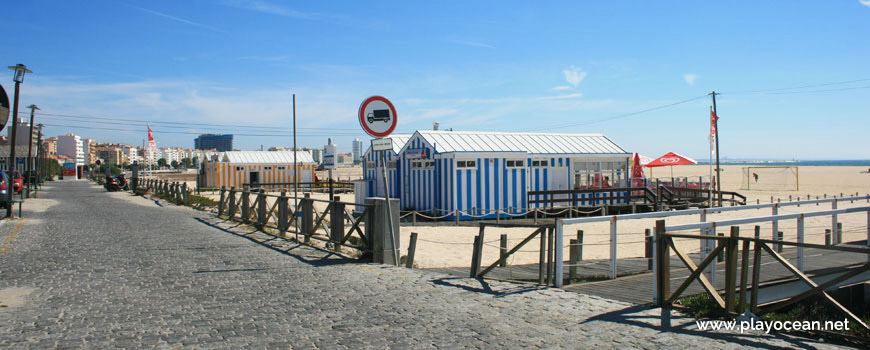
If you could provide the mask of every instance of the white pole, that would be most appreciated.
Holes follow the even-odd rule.
[[[837,227],[838,217],[838,215],[836,214],[832,214],[832,226],[831,230],[832,234],[832,240],[831,240],[834,245],[842,243],[838,241]],[[833,200],[832,205],[832,209],[836,210],[838,206],[838,201],[836,197]]]
[[[295,93],[292,96],[292,107],[293,129],[293,150],[294,166],[293,170],[294,188],[294,211],[293,211],[296,235],[296,239],[298,242],[298,235],[300,231],[299,227],[298,198],[298,175],[299,175],[297,158],[296,127],[296,116]]]
[[[612,215],[610,226],[610,236],[611,240],[610,245],[610,251],[611,269],[610,278],[614,280],[617,276],[617,217]]]
[[[386,199],[387,222],[389,226],[390,239],[391,243],[391,248],[393,252],[395,266],[399,266],[399,258],[396,241],[396,233],[394,232],[392,218],[391,205],[391,201],[389,189],[389,183],[387,174],[386,151],[381,151],[382,165],[382,171],[384,180]]]
[[[555,270],[554,274],[555,280],[555,287],[560,288],[563,284],[563,224],[561,220],[556,220],[555,241],[554,243],[555,247],[555,252],[554,256],[555,264]]]

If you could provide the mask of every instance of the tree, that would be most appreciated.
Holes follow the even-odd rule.
[[[182,158],[181,160],[181,164],[184,168],[188,168],[192,167],[192,162],[190,158]]]
[[[180,163],[178,161],[174,160],[172,160],[170,164],[172,168],[178,169],[177,168],[179,167]]]
[[[40,174],[43,176],[50,179],[61,174],[61,167],[59,163],[56,159],[46,158],[42,158],[42,167],[44,174]]]
[[[159,158],[157,162],[158,167],[166,167],[167,165],[167,160],[164,158]]]

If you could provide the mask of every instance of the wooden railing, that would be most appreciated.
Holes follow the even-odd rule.
[[[749,310],[759,315],[775,311],[815,295],[819,295],[845,314],[850,320],[865,328],[870,329],[866,323],[834,299],[825,290],[860,274],[870,269],[870,206],[812,212],[737,219],[714,222],[666,226],[665,220],[657,220],[655,231],[655,262],[656,302],[662,309],[662,326],[670,326],[670,310],[673,305],[693,282],[697,281],[719,306],[732,317],[744,312],[749,299]],[[809,217],[830,216],[836,221],[837,215],[866,212],[868,220],[867,247],[822,245],[804,242],[804,220]],[[759,286],[763,279],[760,272],[762,250],[783,266],[794,276],[808,286],[809,290],[766,305],[759,305],[758,298]],[[867,255],[867,263],[848,268],[843,267],[842,274],[819,285],[805,274],[804,248],[855,253]],[[754,237],[739,237],[739,225],[784,220],[797,219],[797,242],[760,238],[760,226],[755,226]],[[718,246],[707,254],[697,266],[689,256],[674,244],[674,238],[693,239],[719,242]],[[719,254],[725,252],[725,279],[724,298],[704,274],[704,270],[710,266]],[[672,250],[691,273],[674,292],[670,294],[670,254]],[[792,246],[797,248],[797,264],[793,265],[770,245]],[[718,236],[710,233],[709,229],[730,226],[730,236]],[[697,229],[707,230],[707,234],[699,235],[674,233],[676,232]],[[752,260],[752,276],[748,276],[751,250],[754,254]],[[737,275],[738,263],[741,271],[739,281]],[[738,259],[738,255],[742,250],[742,258]]]
[[[506,266],[506,262],[508,257],[517,252],[524,246],[536,237],[540,237],[539,264],[539,284],[555,284],[557,280],[561,280],[562,276],[555,273],[557,254],[556,255],[557,247],[554,242],[555,225],[526,225],[498,224],[480,223],[479,235],[475,236],[470,275],[471,278],[483,278],[488,273],[499,266]],[[492,227],[523,228],[534,228],[534,231],[514,247],[508,251],[506,248],[506,242],[500,252],[499,259],[481,271],[485,229],[487,226]]]
[[[252,223],[260,228],[267,227],[277,229],[281,235],[292,234],[303,235],[306,244],[313,239],[326,242],[334,250],[339,252],[342,246],[367,252],[371,250],[371,242],[368,235],[364,230],[369,227],[364,224],[371,221],[371,205],[359,203],[342,202],[338,196],[331,201],[310,198],[310,194],[305,194],[303,198],[299,198],[297,207],[290,205],[290,197],[284,191],[279,195],[270,195],[261,190],[245,190],[228,189],[222,187],[218,207],[218,216],[247,223]],[[326,208],[320,212],[315,206],[316,202],[327,203]],[[348,244],[355,233],[359,239],[357,244]],[[349,207],[364,208],[356,213],[349,211]],[[269,206],[268,198],[273,198],[274,202]],[[251,195],[256,196],[252,202]]]

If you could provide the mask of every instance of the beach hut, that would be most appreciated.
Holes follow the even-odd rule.
[[[366,197],[385,197],[382,162],[379,152],[373,152],[370,145],[363,155],[363,180],[354,181],[355,187],[355,203],[364,203]],[[388,137],[392,140],[393,145],[393,149],[387,152],[386,156],[388,168],[387,169],[388,177],[391,189],[390,194],[390,198],[399,198],[399,172],[396,166],[399,152],[413,135],[407,134],[393,134]]]
[[[577,188],[614,187],[628,187],[628,153],[602,134],[567,134],[459,131],[427,131],[416,131],[397,154],[397,187],[402,209],[420,211],[453,219],[458,210],[461,219],[476,218],[494,218],[496,210],[513,214],[525,213],[528,209],[547,206],[543,204],[528,205],[528,191],[564,190]],[[594,198],[582,196],[587,201],[579,201],[578,205],[595,205],[616,202],[599,197]]]
[[[313,182],[316,163],[308,151],[229,151],[220,153],[212,159],[205,160],[201,170],[205,186],[210,187],[222,187],[241,189],[247,187],[256,187],[274,191],[291,187],[295,180],[294,174],[299,177],[299,183]],[[294,157],[298,157],[298,169],[294,170]]]

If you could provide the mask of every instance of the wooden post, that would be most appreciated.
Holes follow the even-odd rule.
[[[415,255],[416,245],[418,233],[412,232],[410,237],[408,251],[406,259],[406,268],[413,268],[414,257]]]
[[[837,222],[837,240],[838,244],[839,244],[843,243],[843,239],[842,234],[843,236],[842,222]]]
[[[742,262],[740,274],[740,296],[738,302],[737,314],[742,314],[746,311],[747,293],[747,283],[749,264],[749,251],[750,241],[743,241],[742,248]]]
[[[257,221],[260,226],[265,226],[266,222],[267,210],[268,210],[267,205],[267,200],[265,190],[261,188],[258,193],[257,198]]]
[[[555,280],[556,276],[554,276],[553,268],[554,268],[554,228],[549,228],[545,231],[547,231],[547,284],[552,284]]]
[[[832,243],[835,245],[842,243],[839,239],[838,235],[837,234],[837,228],[838,218],[837,214],[832,214],[832,225],[831,229],[834,236],[833,235]],[[838,202],[836,198],[835,197],[832,203],[832,209],[834,210],[838,209]]]
[[[771,235],[772,233],[772,239],[775,240],[777,239],[778,227],[778,220],[774,219],[772,222],[772,230]],[[776,216],[777,215],[778,215],[779,204],[777,204],[772,207],[772,215]]]
[[[334,200],[329,204],[333,207],[330,212],[330,239],[332,242],[334,251],[340,252],[340,245],[344,237],[345,229],[345,223],[344,219],[345,211],[345,204],[340,202],[340,196],[334,196]]]
[[[652,261],[653,253],[653,237],[650,229],[645,229],[645,257],[648,263],[648,270],[653,270],[653,259]]]
[[[226,190],[226,186],[221,186],[220,190],[220,194],[218,206],[218,217],[222,216],[225,209]]]
[[[579,256],[580,252],[580,245],[579,241],[575,239],[568,240],[570,245],[569,248],[569,283],[577,278],[577,265],[580,260]]]
[[[234,187],[231,187],[229,191],[228,212],[228,218],[230,219],[234,218],[236,205],[235,206],[236,200],[236,192]]]
[[[412,210],[411,214],[412,218],[412,226],[416,226],[417,224],[417,212],[416,210]]]
[[[825,229],[825,245],[831,245],[831,230],[829,229]]]
[[[577,230],[577,240],[579,245],[577,246],[578,251],[577,260],[582,262],[583,258],[583,249],[584,235],[584,231],[582,230]]]
[[[797,220],[797,243],[804,243],[805,239],[805,224],[804,216],[802,213]],[[797,250],[797,267],[801,272],[805,272],[804,265],[804,259],[805,261],[804,252],[804,247],[798,245]]]
[[[776,240],[780,242],[782,242],[784,238],[784,235],[782,231],[777,232],[777,236]],[[776,250],[778,253],[782,253],[783,249],[784,248],[782,244],[777,244],[776,246]]]
[[[455,222],[457,226],[459,225],[460,217],[459,210],[457,209],[453,212],[455,212]]]
[[[242,208],[241,215],[242,213],[242,218],[241,218],[243,222],[247,222],[249,220],[250,214],[250,189],[246,189],[242,191],[242,205],[241,203]]]
[[[757,240],[760,239],[761,230],[760,226],[754,226],[754,236],[756,240],[753,242],[754,248],[752,275],[752,283],[750,299],[750,311],[757,313],[758,299],[758,292],[760,275],[762,243]]]
[[[723,250],[721,250],[717,257],[717,262],[721,262],[725,261],[725,251]],[[720,245],[725,244],[723,240],[717,240],[717,246]],[[716,234],[720,237],[724,237],[724,233],[718,233]],[[715,274],[715,268],[713,271],[714,271]]]
[[[188,195],[189,195],[187,183],[186,185],[186,182],[181,185],[181,197],[182,203],[187,204],[189,203],[189,200]]]
[[[315,229],[314,226],[314,212],[313,201],[310,197],[310,193],[305,193],[303,198],[300,202],[300,208],[302,211],[302,219],[301,226],[302,232],[305,236],[304,241],[306,243],[310,243],[311,237],[313,234]]]
[[[540,240],[539,263],[539,273],[538,284],[542,285],[545,283],[546,267],[546,262],[547,240],[547,232],[544,228],[540,234]]]
[[[278,213],[277,227],[282,234],[285,234],[289,227],[289,216],[288,209],[289,199],[286,195],[286,192],[282,191],[280,197],[277,199],[278,203],[277,209]]]
[[[499,224],[500,222],[500,213],[501,209],[499,208],[497,208],[495,212],[496,214],[496,223]]]
[[[736,275],[738,252],[737,250],[738,246],[739,226],[731,226],[730,238],[726,242],[726,287],[726,298],[725,302],[726,306],[726,310],[729,314],[734,312],[736,301],[735,299]]]
[[[500,239],[500,251],[499,266],[502,267],[506,267],[507,262],[506,261],[508,249],[507,247],[508,243],[507,234],[501,234]]]
[[[661,327],[670,327],[670,312],[671,306],[668,302],[670,290],[670,265],[668,239],[665,235],[665,220],[657,220],[655,230],[656,262],[656,302],[661,308]]]
[[[472,259],[469,277],[472,278],[477,278],[477,274],[480,272],[478,264],[477,266],[478,258],[479,254],[480,254],[479,250],[481,239],[480,235],[476,235],[474,239],[473,248]]]
[[[617,217],[613,216],[610,221],[610,278],[613,279],[617,278],[618,273],[617,248],[618,240],[617,233]]]

